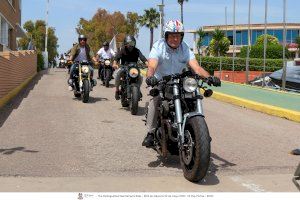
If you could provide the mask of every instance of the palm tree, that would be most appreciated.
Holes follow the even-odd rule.
[[[181,21],[183,24],[183,4],[185,1],[188,2],[188,0],[178,0],[179,5],[180,3],[181,9]]]
[[[212,39],[210,43],[210,53],[214,55],[218,55],[219,58],[222,55],[226,54],[230,45],[230,43],[227,37],[226,37],[224,32],[217,28],[212,34]]]
[[[160,23],[160,15],[155,8],[150,8],[149,10],[145,9],[144,11],[145,11],[144,15],[140,17],[139,22],[139,23],[141,26],[145,26],[150,29],[150,50],[151,50],[153,43],[154,33],[154,29],[157,28]]]
[[[200,53],[202,45],[204,38],[206,35],[206,33],[202,30],[204,29],[200,28],[197,30],[197,33],[199,38],[197,42],[197,49],[199,54],[200,64],[201,66],[201,53]]]

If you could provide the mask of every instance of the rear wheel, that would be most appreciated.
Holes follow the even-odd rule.
[[[82,98],[83,103],[87,103],[89,100],[89,93],[90,91],[89,80],[85,79],[84,81],[83,79],[83,100]]]
[[[184,176],[188,180],[193,182],[197,182],[203,179],[205,176],[209,167],[210,157],[210,138],[208,128],[205,121],[203,117],[197,116],[198,117],[193,117],[187,120],[185,131],[185,137],[183,146],[179,153],[181,166],[183,170]]]
[[[130,107],[131,113],[132,115],[136,115],[138,111],[138,107],[139,97],[140,96],[139,92],[139,88],[136,86],[132,86],[131,91],[131,96]]]

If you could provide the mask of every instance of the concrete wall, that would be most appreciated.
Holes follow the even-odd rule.
[[[33,76],[37,73],[37,55],[35,51],[14,51],[8,52],[0,52],[0,99],[16,88],[20,85],[24,83],[24,81],[25,81]]]

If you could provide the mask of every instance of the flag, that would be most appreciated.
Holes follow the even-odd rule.
[[[117,48],[116,35],[112,38],[112,39],[109,44],[109,46],[116,54],[117,52]]]

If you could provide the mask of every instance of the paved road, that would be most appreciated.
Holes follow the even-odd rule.
[[[144,105],[147,100],[145,88],[143,89],[144,97],[140,111],[137,116],[131,116],[129,112],[121,107],[120,102],[114,100],[113,88],[108,89],[98,85],[91,94],[91,103],[85,104],[73,98],[72,92],[67,91],[66,83],[67,75],[63,69],[53,69],[46,73],[38,76],[30,86],[12,102],[1,110],[0,119],[0,191],[178,191],[297,191],[291,181],[292,176],[299,161],[299,157],[290,155],[289,151],[300,146],[299,130],[300,124],[283,119],[267,115],[210,99],[205,99],[204,103],[207,122],[213,139],[211,165],[209,173],[205,180],[197,184],[190,183],[183,178],[178,158],[174,157],[164,160],[157,156],[154,151],[142,147],[141,143],[146,131],[143,120],[145,109]]]

